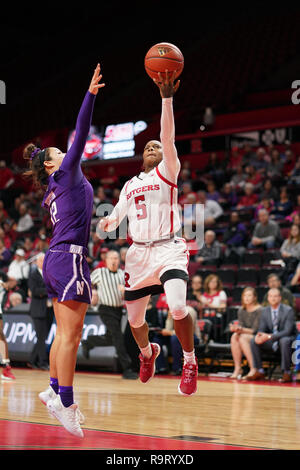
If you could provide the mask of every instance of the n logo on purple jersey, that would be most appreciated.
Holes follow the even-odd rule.
[[[77,295],[83,295],[84,289],[84,281],[79,282],[77,279],[76,284]]]

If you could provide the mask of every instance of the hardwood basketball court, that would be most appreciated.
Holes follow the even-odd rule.
[[[69,434],[48,412],[46,408],[38,399],[38,393],[48,386],[48,372],[18,368],[14,370],[16,381],[8,382],[1,380],[0,385],[0,449],[136,449],[210,450],[221,449],[286,449],[295,450],[300,448],[300,410],[299,385],[295,383],[289,384],[281,384],[274,382],[243,383],[226,379],[203,377],[199,376],[197,394],[191,397],[180,396],[177,391],[179,377],[157,376],[148,384],[143,384],[137,380],[125,380],[118,374],[112,374],[89,372],[75,372],[75,398],[86,418],[83,428],[85,435],[84,439],[78,439]]]

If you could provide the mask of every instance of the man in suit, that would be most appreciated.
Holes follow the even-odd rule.
[[[291,382],[292,378],[290,369],[292,357],[292,342],[295,340],[297,333],[294,317],[294,310],[289,306],[281,303],[282,299],[279,288],[273,288],[268,291],[268,300],[269,306],[262,309],[258,331],[256,335],[251,341],[251,347],[253,358],[254,368],[245,378],[248,380],[260,380],[265,378],[264,370],[262,367],[261,350],[273,351],[280,351],[281,355],[281,368],[283,372],[283,377],[279,380],[282,382]]]
[[[36,267],[31,270],[28,281],[28,285],[31,295],[30,314],[33,320],[37,337],[37,341],[32,352],[30,360],[30,367],[46,370],[49,370],[48,359],[48,354],[46,348],[45,341],[46,341],[53,316],[53,308],[48,306],[48,296],[42,273],[42,269],[45,255],[44,253],[40,253],[35,261]]]

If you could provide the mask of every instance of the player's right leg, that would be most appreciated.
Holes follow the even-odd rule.
[[[140,362],[140,374],[139,374],[141,382],[146,383],[155,375],[155,361],[160,353],[160,347],[158,344],[149,342],[149,330],[147,322],[145,320],[146,309],[150,298],[150,295],[131,301],[126,301],[126,306],[128,314],[128,319],[133,336],[141,352],[139,356]]]

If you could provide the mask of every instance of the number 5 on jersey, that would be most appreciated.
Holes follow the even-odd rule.
[[[146,204],[141,204],[140,201],[145,201],[145,197],[144,195],[140,195],[135,197],[135,204],[137,211],[142,211],[138,213],[137,214],[137,219],[139,220],[147,218],[147,213]]]

